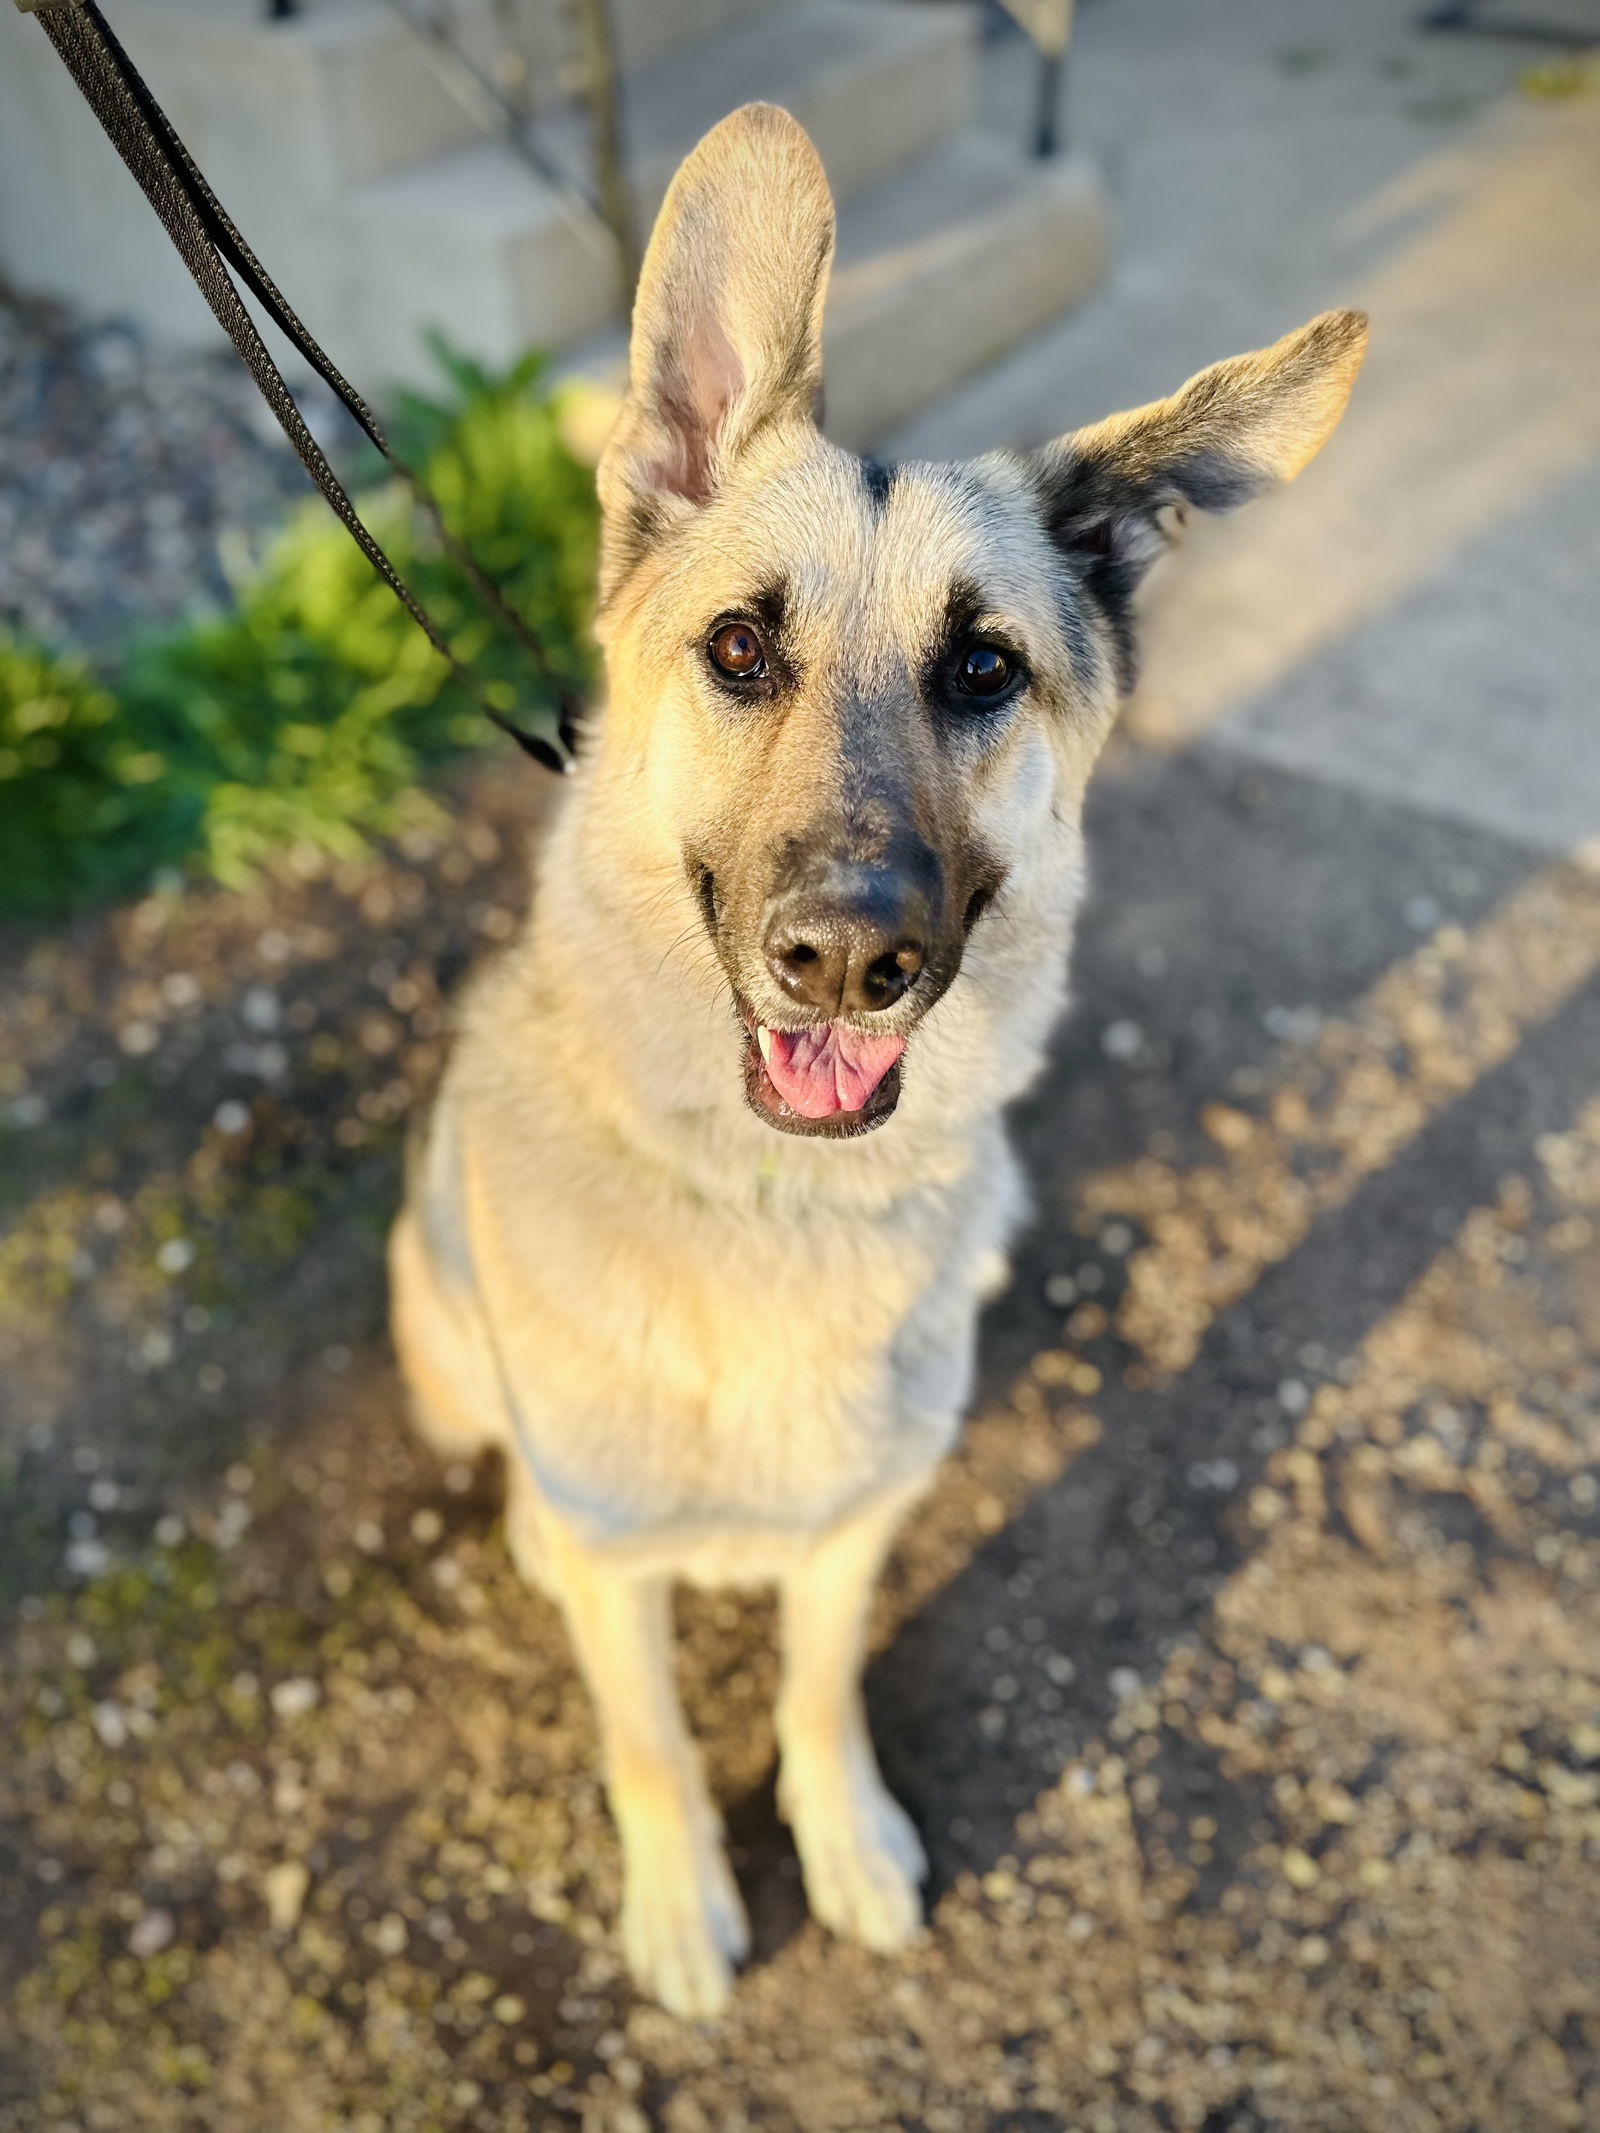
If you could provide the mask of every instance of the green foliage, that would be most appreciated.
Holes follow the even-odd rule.
[[[166,762],[149,738],[121,722],[116,702],[80,662],[0,638],[0,888],[11,905],[33,911],[116,888],[123,876],[116,853],[137,845],[151,868],[184,849],[193,836],[193,821],[184,830],[182,799],[165,785]]]
[[[1589,51],[1562,56],[1525,69],[1519,77],[1519,84],[1524,93],[1538,98],[1556,100],[1600,93],[1600,58]]]
[[[136,889],[157,869],[188,863],[234,885],[295,845],[348,855],[427,809],[418,781],[427,764],[494,737],[491,728],[319,497],[297,509],[227,612],[131,647],[112,683],[101,687],[81,664],[0,638],[0,894],[15,909],[42,910]],[[439,350],[455,393],[447,401],[408,396],[394,426],[398,445],[437,500],[448,526],[536,632],[560,680],[581,687],[587,679],[596,522],[592,475],[563,444],[558,404],[542,386],[536,357],[497,378]],[[485,609],[399,483],[365,487],[360,504],[369,525],[498,709],[533,727],[549,716],[546,692],[512,633]]]

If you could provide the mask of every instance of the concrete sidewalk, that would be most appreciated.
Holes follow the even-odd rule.
[[[901,455],[943,457],[1044,437],[1170,390],[1196,367],[1276,337],[1319,309],[1353,302],[1372,313],[1372,350],[1348,417],[1326,454],[1294,489],[1224,524],[1200,523],[1153,593],[1147,672],[1128,729],[1153,745],[1180,746],[1207,732],[1248,754],[1559,849],[1600,833],[1600,708],[1596,699],[1600,544],[1600,93],[1540,102],[1512,86],[1541,55],[1535,46],[1415,33],[1391,0],[1343,0],[1339,8],[1262,0],[1203,10],[1163,0],[1107,0],[1082,11],[1070,106],[1077,137],[1108,165],[1117,208],[1115,267],[1103,293],[893,440]],[[1026,89],[1027,51],[1019,42],[997,52],[989,85],[994,124],[1008,124]]]

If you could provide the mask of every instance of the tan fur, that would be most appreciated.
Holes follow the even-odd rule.
[[[391,1249],[395,1333],[420,1428],[442,1449],[505,1448],[510,1547],[562,1604],[598,1708],[626,1871],[624,1942],[639,1983],[682,2014],[721,2007],[746,1934],[711,1805],[670,1686],[669,1581],[777,1581],[783,1598],[782,1787],[814,1911],[833,1928],[887,1949],[918,1929],[921,1847],[878,1776],[857,1685],[866,1605],[895,1526],[953,1440],[970,1386],[976,1313],[1024,1205],[1000,1110],[1034,1078],[1064,998],[1070,926],[1082,887],[1081,794],[1115,708],[1114,629],[1087,601],[1065,615],[1076,576],[1040,520],[1050,458],[900,469],[884,503],[811,423],[832,207],[810,142],[784,113],[752,106],[708,135],[670,189],[640,283],[629,399],[602,468],[609,701],[544,851],[527,931],[468,991],[458,1043]],[[862,783],[898,795],[953,870],[987,868],[1001,884],[941,998],[887,1014],[911,1032],[898,1110],[864,1138],[827,1142],[777,1134],[744,1103],[730,983],[760,1004],[771,990],[747,939],[772,845],[859,804]],[[1353,374],[1355,329],[1317,324],[1202,393],[1207,448],[1288,475],[1331,428]],[[917,684],[956,580],[981,588],[985,622],[1024,647],[1032,680],[1001,726],[948,735]],[[781,576],[796,682],[780,713],[730,712],[704,680],[704,633],[728,603]],[[1141,497],[1182,394],[1099,438],[1096,450],[1141,454]],[[685,854],[713,853],[726,927],[710,938]]]
[[[1072,440],[1078,448],[1112,453],[1132,447],[1144,457],[1209,450],[1238,459],[1258,472],[1263,486],[1290,480],[1320,451],[1340,419],[1365,354],[1366,320],[1358,313],[1328,311],[1266,349],[1207,367],[1165,400],[1110,417]]]

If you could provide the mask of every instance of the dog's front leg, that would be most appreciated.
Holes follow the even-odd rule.
[[[784,1674],[776,1718],[781,1760],[780,1805],[794,1832],[812,1913],[832,1930],[883,1951],[901,1946],[918,1932],[923,1914],[919,1890],[927,1865],[916,1831],[881,1779],[868,1730],[860,1681],[866,1625],[873,1589],[893,1535],[920,1484],[826,1535],[782,1587]]]
[[[663,1577],[633,1578],[614,1570],[565,1536],[546,1535],[544,1571],[561,1602],[599,1717],[610,1802],[620,1835],[624,1862],[623,1940],[628,1963],[638,1984],[676,2015],[700,2019],[722,2011],[730,1995],[732,1967],[747,1953],[749,1928],[722,1846],[720,1823],[678,1703],[672,1671],[670,1583]]]

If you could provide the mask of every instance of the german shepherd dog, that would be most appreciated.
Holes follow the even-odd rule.
[[[868,1601],[894,1532],[956,1436],[972,1379],[975,1325],[1025,1201],[1001,1114],[1035,1076],[1064,1000],[1070,933],[1084,883],[1081,798],[1133,667],[1131,596],[1186,507],[1225,511],[1298,472],[1335,427],[1363,355],[1365,319],[1329,312],[1267,350],[1208,368],[1166,399],[1024,454],[888,468],[830,445],[815,426],[834,209],[816,151],[787,113],[761,104],[734,112],[688,156],[663,204],[638,284],[627,395],[598,471],[603,525],[599,623],[610,689],[541,855],[527,929],[474,985],[391,1246],[395,1337],[421,1432],[452,1456],[495,1444],[507,1453],[507,1539],[519,1569],[559,1601],[596,1705],[625,1868],[623,1942],[638,1984],[684,2017],[722,2009],[748,1936],[713,1805],[673,1691],[671,1584],[777,1583],[782,1605],[781,1792],[813,1913],[832,1930],[889,1951],[919,1930],[923,1849],[877,1771],[859,1685]]]

